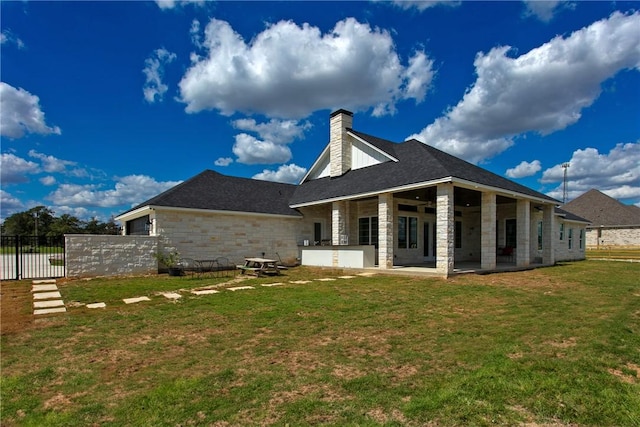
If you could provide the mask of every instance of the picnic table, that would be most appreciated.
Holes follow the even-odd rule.
[[[280,274],[277,263],[277,260],[262,258],[245,258],[245,264],[236,266],[241,270],[242,274],[254,274],[259,277],[263,274],[272,274],[276,275]]]

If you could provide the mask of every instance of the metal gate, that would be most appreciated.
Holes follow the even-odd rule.
[[[65,277],[65,243],[64,236],[55,237],[35,236],[1,236],[1,255],[0,280],[39,279]]]

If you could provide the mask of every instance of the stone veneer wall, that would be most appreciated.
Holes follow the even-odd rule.
[[[557,223],[555,227],[555,261],[567,261],[584,260],[586,257],[585,248],[586,250],[586,236],[583,234],[582,248],[580,248],[580,230],[585,230],[584,224],[567,221],[561,218],[556,217]],[[560,225],[564,223],[564,233],[563,240],[560,240]],[[572,229],[572,248],[569,250],[569,230]]]
[[[247,256],[260,256],[275,257],[277,252],[283,261],[290,262],[299,257],[298,248],[298,237],[302,224],[302,218],[252,214],[229,214],[210,212],[191,212],[184,210],[155,210],[159,250],[167,252],[177,250],[181,257],[199,259],[214,259],[225,256],[233,264],[242,263]]]
[[[157,238],[150,236],[91,235],[65,235],[65,257],[66,277],[83,277],[108,276],[156,273],[158,266],[157,260],[154,256],[157,250]]]
[[[601,228],[600,235],[598,235],[598,228],[592,228],[587,231],[587,247],[594,249],[605,247],[617,246],[624,247],[640,247],[640,226],[633,227],[631,226],[626,228],[621,227],[617,228]]]

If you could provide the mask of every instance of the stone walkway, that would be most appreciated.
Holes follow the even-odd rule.
[[[34,301],[34,315],[58,313],[66,312],[66,308],[56,284],[55,278],[51,280],[34,280],[32,283],[32,290]],[[231,292],[250,290],[254,290],[255,286],[237,286],[225,287],[223,286],[236,285],[245,280],[251,279],[248,277],[239,277],[230,281],[210,286],[206,286],[189,290],[191,294],[198,296],[216,294],[226,290]],[[312,283],[314,280],[298,280],[294,281],[261,284],[262,287],[275,287],[290,284],[305,284]],[[158,292],[156,294],[174,302],[183,297],[178,292],[187,292],[187,290],[181,290],[177,292]],[[371,276],[373,273],[361,273],[356,276],[340,276],[337,278],[319,278],[315,280],[323,282],[334,281],[341,279],[345,280],[355,278],[359,276]],[[152,300],[147,296],[141,296],[123,299],[124,304],[133,304]],[[102,302],[96,302],[84,304],[75,304],[75,306],[85,306],[91,309],[106,308],[106,303]]]
[[[62,299],[62,297],[57,287],[56,281],[54,278],[49,280],[32,280],[32,288],[34,315],[40,315],[66,312],[66,308]]]

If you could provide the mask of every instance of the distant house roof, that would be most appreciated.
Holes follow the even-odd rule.
[[[592,189],[561,207],[567,211],[573,213],[589,220],[593,227],[604,226],[636,226],[640,225],[640,209],[634,206],[628,206],[609,196],[595,189]]]
[[[296,189],[290,203],[293,207],[329,200],[382,192],[389,189],[399,188],[415,184],[449,178],[455,178],[507,191],[525,195],[559,204],[557,200],[481,168],[414,139],[400,143],[396,143],[349,129],[352,134],[394,157],[399,161],[386,162],[355,170],[351,170],[339,177],[326,177],[303,181]]]
[[[121,216],[141,208],[148,206],[214,210],[219,211],[242,212],[292,216],[302,216],[299,212],[289,207],[288,203],[296,187],[296,185],[227,176],[211,170],[205,170],[199,174],[140,204],[125,212]]]

